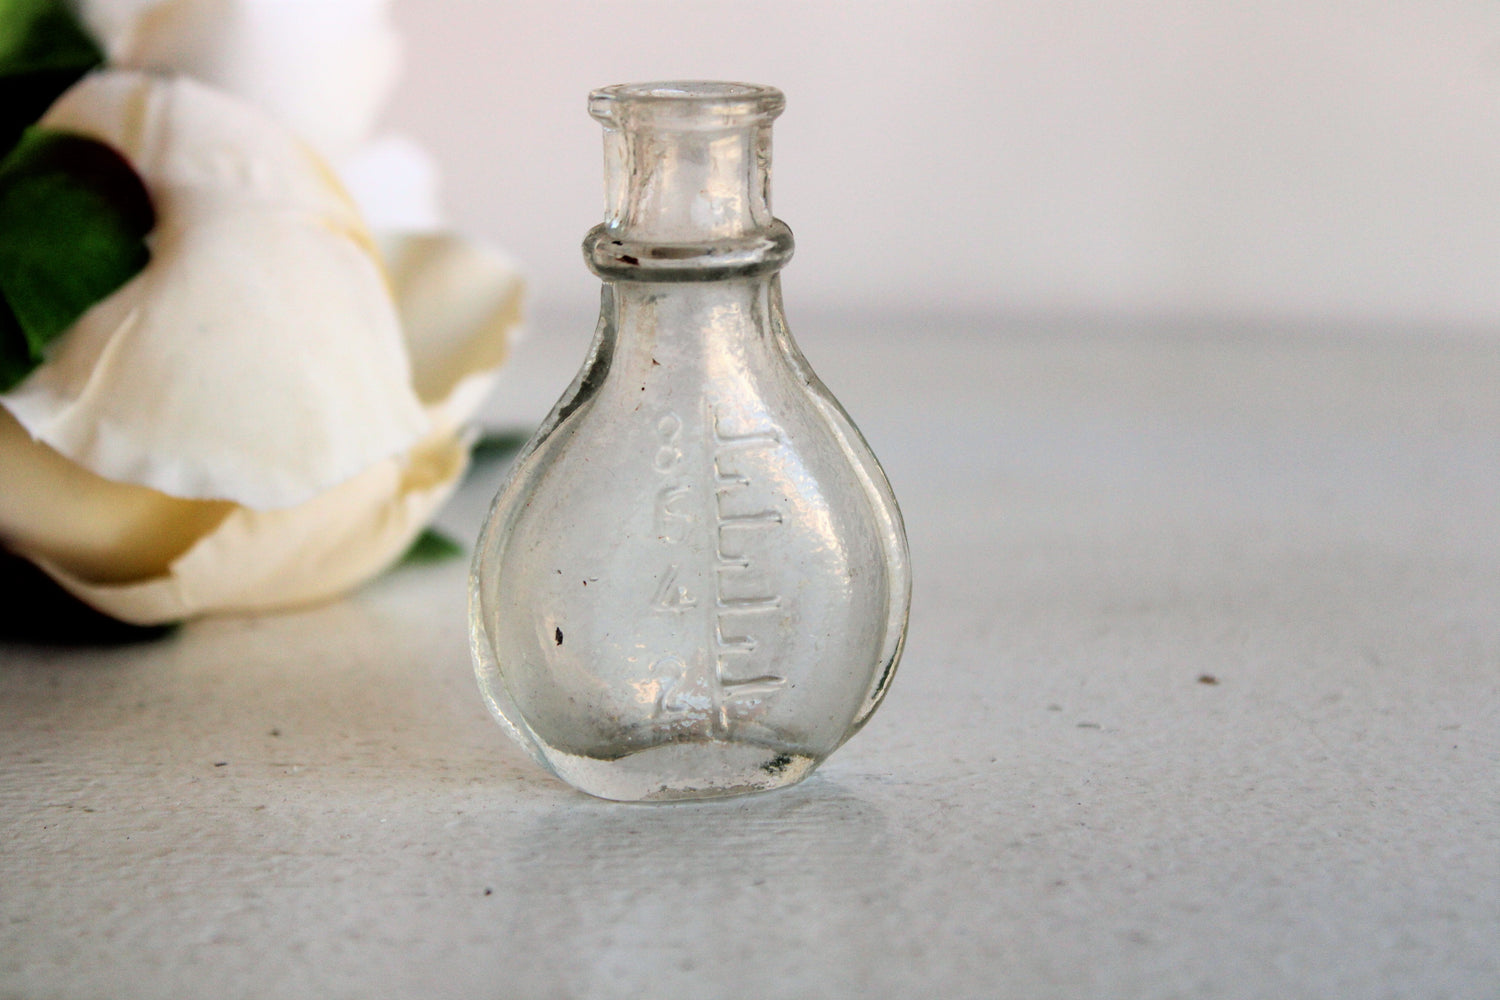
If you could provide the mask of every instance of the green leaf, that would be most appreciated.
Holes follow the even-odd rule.
[[[37,365],[31,356],[31,348],[20,325],[8,303],[0,296],[0,392],[22,380]]]
[[[10,149],[26,126],[37,120],[63,91],[104,60],[103,54],[63,0],[0,0],[0,152]]]
[[[446,560],[467,554],[465,548],[452,538],[432,528],[426,528],[415,540],[401,559],[402,564],[428,564]]]
[[[492,429],[483,432],[473,446],[471,454],[475,460],[500,460],[512,457],[530,439],[532,432],[526,429],[510,429],[504,430]]]
[[[7,390],[43,361],[45,347],[90,308],[136,275],[151,259],[144,240],[156,221],[147,190],[126,160],[107,145],[82,136],[32,126],[0,165],[0,301],[0,391]]]

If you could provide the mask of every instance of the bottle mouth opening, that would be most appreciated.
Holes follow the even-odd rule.
[[[768,86],[724,81],[660,81],[616,85],[600,88],[590,93],[589,112],[593,117],[607,125],[618,127],[623,116],[651,118],[678,127],[725,127],[758,120],[769,120],[780,114],[785,104],[785,97],[779,89]]]

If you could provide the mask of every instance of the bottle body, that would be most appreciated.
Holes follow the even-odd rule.
[[[908,557],[900,516],[883,473],[851,421],[807,366],[785,326],[776,271],[786,256],[764,255],[759,264],[665,270],[638,280],[621,277],[595,253],[596,270],[606,277],[599,327],[585,368],[519,458],[495,502],[474,559],[470,621],[477,675],[491,710],[535,759],[577,788],[613,800],[654,800],[720,796],[780,787],[800,780],[863,724],[885,693],[900,655],[909,601]]]

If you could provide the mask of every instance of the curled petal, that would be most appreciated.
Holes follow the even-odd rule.
[[[388,234],[381,242],[412,360],[414,387],[438,427],[455,427],[470,418],[479,407],[520,328],[525,284],[512,260],[483,244],[447,233]]]
[[[183,498],[227,500],[263,510],[295,506],[414,444],[431,426],[417,399],[395,304],[359,217],[322,163],[276,124],[240,102],[190,81],[107,72],[84,80],[55,104],[46,124],[91,135],[119,147],[144,178],[159,214],[151,264],[137,278],[85,315],[61,341],[47,363],[0,401],[38,439],[94,473]]]
[[[25,556],[46,558],[54,567],[80,580],[107,584],[164,574],[172,562],[203,535],[218,526],[235,507],[228,502],[183,500],[144,487],[107,480],[68,460],[49,447],[32,439],[8,413],[0,408],[0,467],[4,468],[4,488],[0,490],[0,541]]]
[[[384,460],[352,479],[297,507],[263,512],[235,506],[216,525],[172,561],[164,574],[130,582],[98,582],[77,572],[44,551],[18,548],[74,595],[117,619],[137,624],[161,624],[209,613],[278,610],[332,597],[376,574],[404,551],[454,489],[467,463],[467,444],[455,437],[432,437],[403,457]]]
[[[232,96],[192,80],[113,69],[88,76],[64,93],[42,118],[42,125],[88,135],[113,147],[126,157],[148,186],[159,215],[200,215],[229,207],[282,210],[306,213],[355,240],[366,239],[365,227],[357,209],[324,162],[281,123]]]

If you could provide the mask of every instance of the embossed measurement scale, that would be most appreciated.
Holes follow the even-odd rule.
[[[609,87],[591,94],[590,113],[605,126],[607,213],[585,241],[586,260],[604,282],[598,332],[581,372],[521,455],[494,503],[477,549],[471,578],[470,627],[479,685],[498,720],[540,764],[587,793],[619,800],[663,800],[731,795],[795,784],[863,725],[887,691],[902,648],[909,604],[909,561],[901,518],[884,474],[850,419],[809,368],[784,323],[778,274],[792,254],[792,233],[769,211],[770,127],[785,103],[779,90],[739,84],[684,82]]]

